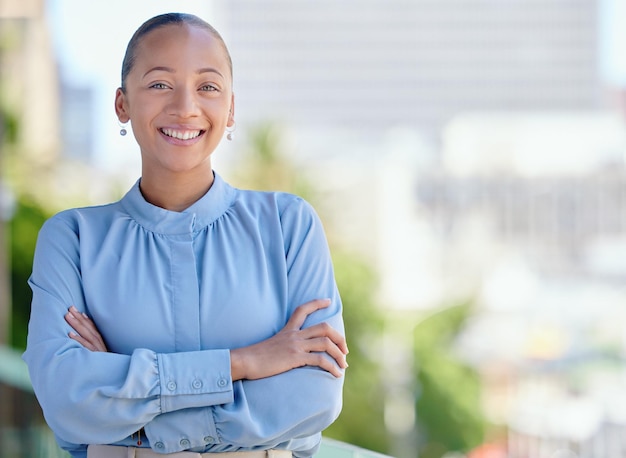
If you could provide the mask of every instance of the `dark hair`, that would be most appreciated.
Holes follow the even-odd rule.
[[[136,50],[143,37],[152,31],[164,26],[172,24],[179,25],[185,24],[198,27],[209,31],[222,45],[226,55],[232,80],[233,69],[231,56],[223,39],[216,29],[205,21],[195,15],[183,13],[167,13],[153,17],[142,24],[135,32],[128,43],[122,65],[121,78],[121,89],[125,92],[125,85],[127,77],[134,65],[136,57]]]

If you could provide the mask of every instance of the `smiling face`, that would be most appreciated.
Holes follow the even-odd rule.
[[[234,124],[234,100],[229,62],[223,43],[208,30],[188,24],[171,24],[157,28],[143,37],[137,48],[132,69],[127,76],[124,90],[117,89],[115,104],[116,112],[121,122],[130,121],[142,155],[142,179],[163,178],[171,173],[211,173],[210,156],[223,137],[226,127]]]

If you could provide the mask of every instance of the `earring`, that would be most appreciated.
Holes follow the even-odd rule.
[[[122,123],[119,121],[118,120],[118,124],[120,127],[120,134],[121,136],[125,136],[127,133],[126,124],[128,123]]]
[[[227,135],[227,137],[226,135],[227,140],[232,141],[234,137],[234,132],[236,128],[236,125],[234,121],[233,120],[233,125],[229,128],[226,129]]]

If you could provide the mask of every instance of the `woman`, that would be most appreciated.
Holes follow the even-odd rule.
[[[235,125],[231,59],[221,36],[209,25],[193,15],[169,14],[150,19],[133,34],[124,57],[121,87],[116,91],[115,110],[121,123],[131,122],[142,156],[142,177],[119,202],[103,206],[68,210],[49,219],[40,231],[30,283],[33,295],[26,359],[37,397],[60,445],[76,457],[178,456],[231,452],[230,457],[292,456],[309,457],[317,450],[322,430],[337,418],[341,407],[342,376],[347,364],[340,301],[322,225],[309,205],[292,194],[243,191],[231,187],[212,171],[211,155],[227,130]]]

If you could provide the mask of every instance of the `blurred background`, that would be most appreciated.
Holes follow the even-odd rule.
[[[268,0],[160,1],[0,0],[0,457],[61,456],[45,426],[20,356],[25,344],[30,297],[27,285],[36,235],[44,219],[66,207],[105,203],[120,198],[140,174],[139,153],[131,135],[121,138],[113,106],[124,49],[134,30],[148,17],[172,10],[195,13],[214,25],[224,37],[234,60],[237,127],[235,141],[222,143],[214,157],[215,170],[236,186],[297,192],[313,203],[324,221],[333,253],[351,350],[343,414],[324,436],[400,458],[626,458],[626,0]]]

